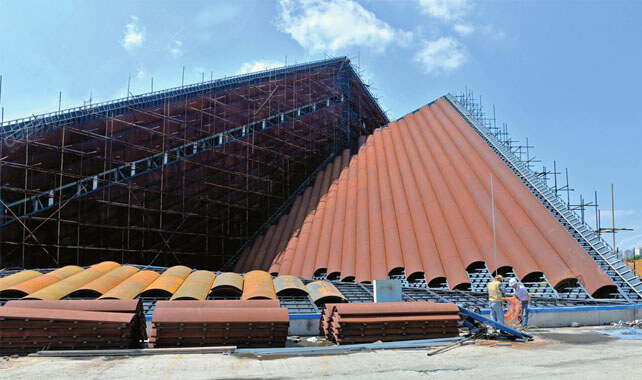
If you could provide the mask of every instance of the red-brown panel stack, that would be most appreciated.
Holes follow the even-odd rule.
[[[326,304],[321,317],[320,332],[330,340],[340,344],[368,343],[378,341],[395,341],[452,337],[458,336],[459,309],[455,304],[449,303],[417,302],[393,302],[385,303]]]
[[[287,308],[280,308],[278,301],[268,300],[230,300],[220,301],[212,300],[210,301],[170,301],[157,303],[152,320],[152,330],[150,340],[150,347],[175,347],[212,346],[231,345],[239,347],[285,347],[289,325],[289,316]]]
[[[4,307],[47,309],[70,310],[101,312],[124,313],[136,314],[136,317],[132,322],[133,340],[131,347],[140,347],[147,338],[146,327],[146,320],[141,301],[137,299],[127,300],[106,299],[104,300],[17,300],[8,301]]]
[[[103,312],[39,308],[1,307],[0,312],[0,351],[1,355],[16,354],[24,355],[42,350],[104,349],[130,348],[140,344],[139,336],[140,332],[135,328],[137,319],[135,313]]]

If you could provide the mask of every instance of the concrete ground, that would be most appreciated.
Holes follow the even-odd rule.
[[[0,361],[0,379],[43,379],[48,378],[65,379],[119,379],[144,378],[167,379],[299,379],[328,377],[333,378],[367,379],[462,378],[489,379],[499,376],[506,378],[564,378],[601,379],[618,377],[639,378],[642,365],[642,341],[618,339],[596,332],[597,328],[581,327],[575,328],[541,329],[533,331],[535,341],[527,343],[513,343],[509,346],[483,340],[429,357],[425,353],[431,349],[409,350],[385,350],[313,357],[242,357],[220,354],[202,355],[192,354],[133,357],[60,358],[28,357]]]

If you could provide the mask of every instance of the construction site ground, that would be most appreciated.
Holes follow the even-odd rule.
[[[76,379],[129,378],[185,379],[267,379],[348,378],[352,379],[471,378],[490,378],[497,376],[508,378],[567,378],[600,379],[621,375],[638,377],[642,360],[642,341],[615,338],[598,332],[609,327],[578,327],[578,328],[534,329],[535,341],[525,343],[478,340],[473,344],[461,346],[429,357],[425,353],[436,348],[407,350],[382,350],[335,355],[286,357],[280,356],[266,356],[260,357],[218,354],[190,354],[124,357],[62,358],[28,357],[0,360],[0,379],[30,379],[47,377]]]

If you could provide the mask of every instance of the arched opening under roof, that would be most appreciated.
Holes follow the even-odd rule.
[[[405,270],[404,269],[403,267],[398,267],[391,269],[388,274],[389,277],[404,275]]]
[[[330,281],[338,281],[340,278],[340,272],[332,272],[327,275],[327,279]]]
[[[471,284],[469,283],[463,283],[456,285],[454,288],[454,290],[470,291],[471,289]]]
[[[318,268],[313,274],[314,277],[322,277],[326,275],[327,273],[327,268]]]
[[[103,295],[99,292],[94,290],[88,289],[79,289],[69,294],[67,297],[76,298],[97,298]]]
[[[527,274],[521,279],[522,283],[526,283],[541,282],[545,280],[544,277],[543,272],[532,272]]]
[[[28,295],[29,294],[23,291],[11,289],[7,289],[7,290],[0,291],[0,297],[5,298],[20,298],[24,297]]]
[[[419,271],[415,272],[414,272],[409,275],[407,275],[407,281],[410,282],[414,282],[422,278],[425,278],[424,273],[425,272]]]
[[[620,295],[616,286],[612,285],[609,285],[598,288],[592,295],[594,298],[605,299],[611,299],[618,298]]]
[[[473,262],[466,267],[466,271],[470,273],[473,272],[481,270],[488,270],[488,269],[484,261],[477,261]]]
[[[347,276],[343,278],[340,280],[343,282],[355,282],[355,276]]]
[[[491,270],[491,275],[494,276],[497,274],[504,276],[508,275],[509,273],[513,271],[513,268],[510,266],[502,266],[498,268],[497,269],[497,273],[495,273],[494,269],[492,272]]]
[[[173,294],[168,291],[161,289],[151,289],[139,294],[139,297],[160,298],[168,298],[172,296],[172,295]]]
[[[447,280],[446,277],[436,277],[426,284],[430,288],[447,288],[448,286]]]

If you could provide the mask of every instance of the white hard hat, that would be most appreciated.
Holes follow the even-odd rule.
[[[509,281],[509,286],[515,286],[517,284],[517,280],[515,278],[511,278]]]

